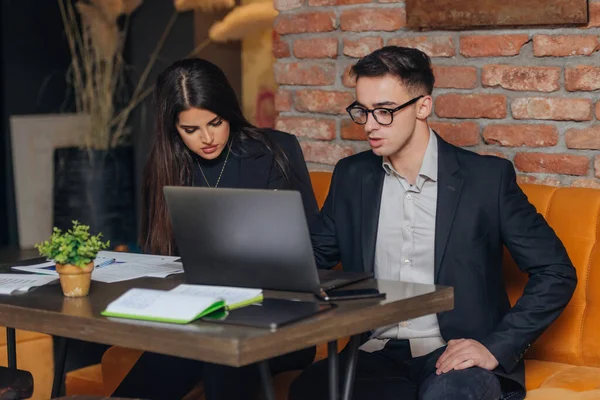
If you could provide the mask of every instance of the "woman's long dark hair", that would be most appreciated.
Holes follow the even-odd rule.
[[[140,243],[143,251],[156,254],[172,255],[176,247],[163,191],[163,186],[184,186],[191,185],[193,181],[193,154],[183,142],[175,127],[180,112],[193,108],[206,109],[218,115],[230,124],[230,140],[256,140],[274,154],[275,163],[286,179],[288,175],[288,159],[278,146],[271,142],[262,130],[253,126],[244,116],[234,91],[221,69],[209,61],[195,58],[177,61],[159,75],[154,93],[155,109],[155,133],[148,160],[145,166],[142,187],[142,218]]]

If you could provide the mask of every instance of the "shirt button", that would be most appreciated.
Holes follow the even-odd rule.
[[[410,260],[409,259],[405,259],[404,262],[406,264],[410,263]]]
[[[410,199],[408,200],[412,199],[412,195],[411,194],[407,194],[406,197],[406,199]]]

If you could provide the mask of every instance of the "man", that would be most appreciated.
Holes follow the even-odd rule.
[[[318,267],[330,268],[340,261],[345,271],[374,271],[376,278],[453,286],[455,299],[453,310],[408,321],[371,332],[371,338],[359,349],[353,399],[442,399],[446,400],[524,398],[524,354],[534,340],[557,318],[571,298],[576,284],[576,274],[563,245],[541,215],[537,213],[518,186],[512,163],[501,158],[479,155],[450,145],[429,128],[427,120],[433,108],[432,92],[434,79],[429,58],[419,50],[389,46],[376,51],[360,60],[352,69],[356,82],[356,101],[346,109],[354,122],[363,125],[372,150],[340,160],[334,171],[330,191],[316,226],[311,230]],[[327,398],[327,361],[312,364],[292,385],[291,399],[298,400]],[[530,278],[521,299],[511,309],[502,278],[503,244],[507,247],[517,264]]]

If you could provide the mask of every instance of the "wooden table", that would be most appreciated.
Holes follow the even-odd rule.
[[[402,282],[369,280],[349,286],[349,288],[373,287],[386,294],[386,299],[355,300],[339,302],[334,309],[274,331],[269,330],[197,321],[186,325],[171,324],[104,317],[99,314],[107,305],[131,287],[139,287],[169,290],[182,282],[183,275],[175,275],[166,279],[146,278],[110,284],[92,282],[89,296],[75,299],[64,297],[58,283],[38,288],[24,295],[0,296],[0,325],[12,328],[41,332],[64,338],[78,339],[154,352],[237,367],[258,362],[267,398],[273,398],[267,359],[329,341],[330,369],[330,396],[337,396],[338,363],[337,358],[337,339],[352,335],[350,360],[346,369],[346,380],[344,388],[344,398],[349,398],[354,377],[355,355],[361,333],[412,318],[453,309],[453,288]],[[265,291],[265,298],[290,298],[317,301],[313,294]],[[53,392],[58,393],[63,380],[64,369],[59,356]]]

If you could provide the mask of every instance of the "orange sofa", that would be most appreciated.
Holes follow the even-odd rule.
[[[50,398],[53,378],[53,341],[50,335],[40,333],[21,330],[16,329],[16,336],[17,368],[31,372],[34,380],[34,391],[31,400],[46,400]],[[0,326],[0,366],[7,366],[7,348],[5,328]]]
[[[526,383],[528,391],[527,400],[600,400],[600,190],[577,188],[557,188],[546,186],[525,184],[521,186],[529,199],[554,229],[563,242],[577,270],[579,282],[576,292],[562,315],[531,347],[526,355]],[[104,356],[102,364],[69,373],[66,384],[67,394],[89,394],[108,395],[132,367],[141,352],[113,347]],[[528,277],[517,268],[506,252],[504,263],[506,287],[513,305],[522,292]],[[322,205],[328,191],[331,177],[331,172],[311,172],[311,178],[319,206]],[[287,387],[300,371],[293,371],[279,375],[275,380],[278,399],[286,399]],[[203,399],[200,386],[185,399]],[[326,354],[325,346],[319,346],[317,359],[325,358]]]
[[[572,299],[562,314],[529,349],[526,355],[526,384],[528,391],[527,400],[583,400],[600,399],[600,190],[581,188],[557,188],[546,186],[525,184],[521,186],[531,202],[546,219],[563,242],[577,271],[578,285]],[[508,293],[513,304],[521,294],[528,276],[519,271],[509,255],[505,251],[505,280]]]

